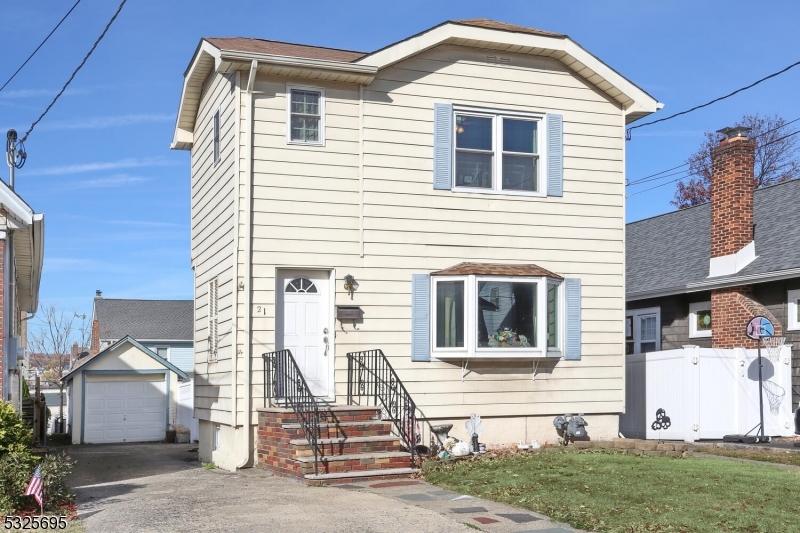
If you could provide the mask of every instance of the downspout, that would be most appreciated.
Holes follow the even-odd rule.
[[[622,156],[623,160],[622,171],[622,212],[623,216],[622,231],[622,250],[626,250],[626,224],[627,196],[626,185],[627,181],[626,166],[626,146],[627,142],[625,136],[627,126],[625,109],[623,108],[621,113],[622,117]],[[625,332],[625,323],[627,319],[626,311],[627,309],[627,300],[625,293],[627,285],[626,273],[627,271],[627,254],[622,253],[623,301],[623,312],[622,310],[623,325],[621,334],[622,348],[622,353],[625,354],[626,339]],[[622,413],[626,413],[627,409],[626,401],[627,373],[627,356],[623,354],[622,369]],[[626,438],[619,432],[620,438]]]
[[[364,86],[362,83],[359,87],[359,190],[359,223],[360,257],[364,258],[364,166]]]
[[[231,334],[232,334],[231,347],[231,426],[235,431],[237,427],[238,399],[237,395],[238,383],[238,341],[239,337],[238,306],[238,286],[239,270],[238,266],[239,248],[239,213],[240,163],[238,154],[239,150],[240,140],[236,139],[234,148],[236,160],[234,166],[235,171],[234,182],[233,253],[232,279],[234,286],[232,290],[233,308]],[[239,90],[241,78],[240,72],[236,71],[236,90],[234,120],[237,126],[239,125],[239,104],[240,94]],[[239,130],[236,126],[235,130],[239,135]]]
[[[244,244],[245,248],[244,261],[245,274],[243,315],[245,328],[244,359],[244,381],[243,385],[244,409],[245,418],[243,431],[246,439],[245,453],[241,461],[237,464],[237,468],[245,467],[251,463],[251,449],[253,445],[252,424],[252,399],[251,382],[252,352],[251,318],[252,297],[252,201],[254,177],[253,164],[254,95],[253,90],[258,67],[258,60],[252,60],[246,89],[247,113],[247,136],[246,140],[247,158],[247,177],[245,185],[245,213]]]

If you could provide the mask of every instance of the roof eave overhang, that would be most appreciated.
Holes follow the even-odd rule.
[[[464,46],[485,48],[554,58],[618,103],[625,112],[627,124],[659,110],[663,105],[636,85],[566,36],[551,36],[537,35],[446,23],[435,27],[430,30],[361,58],[354,63],[383,69],[438,45],[450,43]]]
[[[43,264],[44,240],[44,214],[34,214],[32,224],[18,235],[23,238],[15,240],[15,246],[23,245],[29,247],[31,262],[29,269],[18,273],[18,289],[20,299],[19,303],[22,310],[28,313],[35,313],[38,308],[40,283]]]
[[[289,77],[321,79],[365,85],[372,83],[378,68],[366,65],[326,60],[310,59],[259,53],[220,49],[203,40],[200,44],[190,65],[185,74],[178,115],[171,148],[179,150],[191,150],[193,143],[194,129],[202,88],[209,75],[213,72],[227,73],[251,69],[254,60],[258,66],[258,73]]]
[[[626,302],[634,301],[688,293],[693,293],[738,286],[770,282],[793,278],[800,277],[800,267],[769,272],[726,277],[725,279],[719,279],[707,280],[691,283],[681,286],[651,291],[643,291],[626,295]]]
[[[38,307],[39,292],[43,260],[44,242],[44,215],[40,213],[34,213],[30,206],[4,182],[0,181],[0,208],[8,215],[7,228],[13,232],[15,253],[25,252],[30,261],[21,261],[17,263],[17,290],[19,297],[20,309],[28,313],[35,313]]]

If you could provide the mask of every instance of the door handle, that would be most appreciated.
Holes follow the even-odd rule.
[[[328,355],[329,343],[329,339],[327,335],[323,337],[324,346],[325,344],[324,356],[326,356]]]

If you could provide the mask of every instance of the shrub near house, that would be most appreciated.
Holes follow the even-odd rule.
[[[21,418],[9,403],[0,402],[0,515],[7,515],[31,508],[37,507],[33,497],[23,495],[37,464],[41,465],[42,479],[45,496],[45,512],[58,513],[63,505],[72,501],[74,497],[69,491],[65,483],[66,476],[71,472],[73,463],[65,452],[40,458],[32,453],[32,431],[26,427]]]

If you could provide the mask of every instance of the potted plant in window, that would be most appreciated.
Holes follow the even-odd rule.
[[[508,328],[497,329],[497,333],[490,336],[489,339],[489,347],[531,347],[530,343],[528,339],[525,335],[520,335],[516,332]]]

